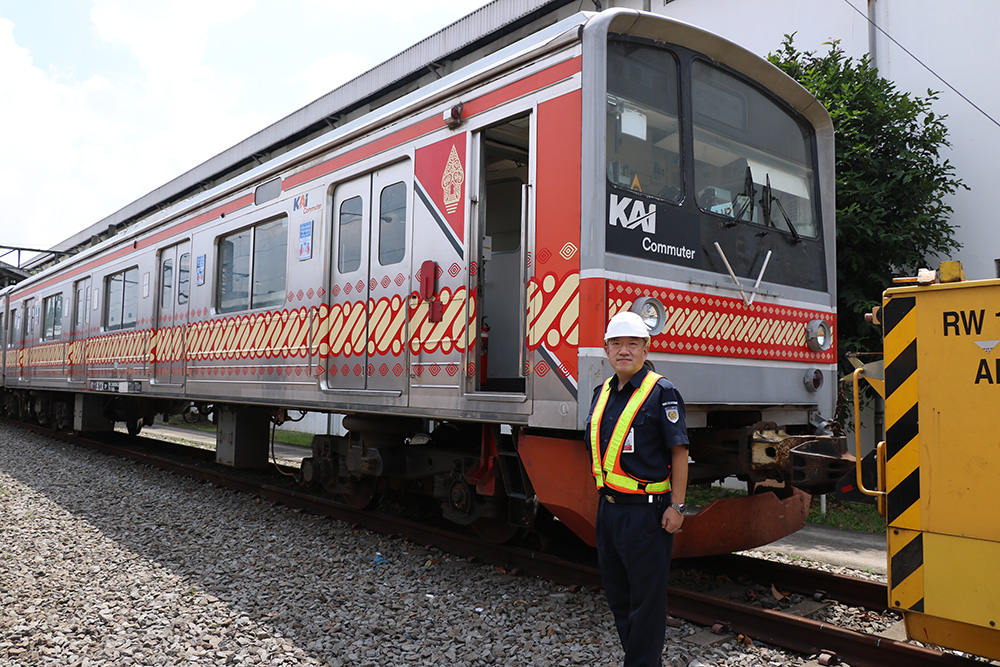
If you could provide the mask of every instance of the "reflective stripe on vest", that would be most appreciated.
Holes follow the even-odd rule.
[[[595,480],[598,490],[605,485],[614,490],[626,493],[637,493],[642,492],[650,494],[663,493],[671,489],[669,475],[665,480],[654,482],[638,479],[630,475],[621,468],[620,457],[622,447],[637,413],[654,388],[661,375],[649,371],[638,389],[634,391],[615,425],[603,462],[600,455],[600,423],[610,396],[611,386],[611,378],[605,381],[600,392],[591,418],[590,441]]]

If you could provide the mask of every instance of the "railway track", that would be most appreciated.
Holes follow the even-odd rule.
[[[977,659],[848,629],[808,617],[833,601],[879,613],[887,609],[886,584],[744,556],[731,555],[676,562],[677,569],[696,568],[729,583],[704,592],[671,585],[669,593],[671,615],[705,627],[717,635],[732,634],[814,657],[820,665],[845,663],[854,667],[880,667],[903,664],[909,667],[958,667],[985,664]],[[212,452],[157,440],[117,436],[101,440],[70,434],[59,434],[27,424],[21,426],[74,444],[161,468],[194,479],[322,516],[326,516],[380,533],[394,535],[427,548],[437,548],[470,559],[479,559],[512,574],[529,574],[574,587],[600,587],[600,573],[595,566],[518,546],[486,544],[474,536],[434,527],[409,519],[352,509],[323,497],[292,488],[282,479],[214,465]],[[778,610],[745,601],[750,585],[735,582],[738,578],[799,594],[805,598],[791,608]]]

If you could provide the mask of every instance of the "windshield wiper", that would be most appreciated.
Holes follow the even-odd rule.
[[[773,195],[769,175],[766,176],[766,183],[760,200],[765,226],[773,226],[771,218],[771,204],[775,202],[785,222],[793,236],[793,243],[800,243],[802,238],[787,214],[784,210],[779,198]]]
[[[756,194],[750,166],[748,165],[746,171],[744,186],[744,191],[733,200],[734,209],[737,201],[743,196],[743,200],[739,208],[734,214],[735,221],[727,223],[727,226],[734,226],[736,222],[744,219],[743,217],[749,208],[749,216],[745,219],[752,222],[754,211],[754,198]]]

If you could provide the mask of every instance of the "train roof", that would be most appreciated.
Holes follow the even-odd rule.
[[[54,246],[49,250],[77,252],[93,246],[155,212],[253,168],[349,121],[352,113],[378,107],[390,100],[409,92],[420,78],[430,72],[448,73],[456,68],[456,61],[473,52],[496,50],[524,36],[519,31],[569,4],[573,0],[494,0],[452,24],[422,40],[382,63],[129,204]],[[55,264],[63,255],[44,253],[25,263],[24,270],[32,274]]]

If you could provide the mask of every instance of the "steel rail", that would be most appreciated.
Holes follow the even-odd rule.
[[[865,634],[826,623],[754,606],[712,597],[703,593],[671,588],[668,594],[670,613],[701,625],[712,626],[721,625],[731,632],[737,632],[757,640],[807,655],[831,653],[855,667],[885,667],[890,664],[911,667],[982,667],[982,663],[973,659],[875,635]]]
[[[758,581],[767,581],[780,589],[792,591],[810,596],[818,594],[844,604],[881,612],[888,610],[888,589],[885,583],[787,564],[753,557],[733,554],[729,555],[705,557],[678,562],[681,567],[687,566],[722,574],[738,572]]]

